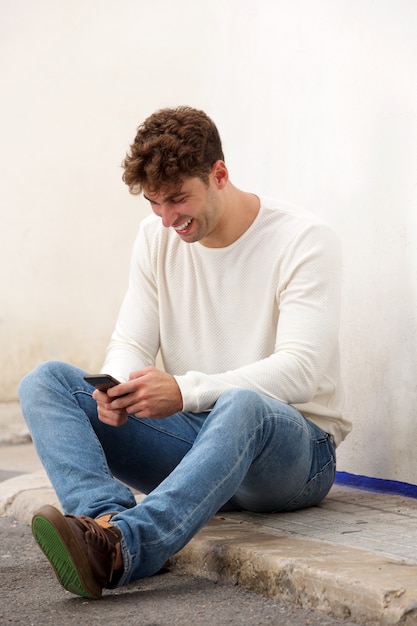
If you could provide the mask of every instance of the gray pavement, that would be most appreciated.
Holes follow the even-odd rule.
[[[180,572],[173,567],[159,575],[142,579],[116,590],[105,590],[99,602],[75,596],[63,590],[57,581],[47,560],[41,557],[39,549],[32,537],[29,526],[7,517],[0,517],[0,624],[10,626],[32,626],[61,625],[88,626],[102,624],[109,626],[195,626],[329,626],[361,626],[356,623],[295,606],[290,603],[281,603],[235,585],[217,583],[207,579]]]
[[[237,513],[215,516],[173,560],[176,571],[216,581],[226,581],[281,602],[291,602],[308,609],[365,624],[386,624],[417,625],[417,499],[374,493],[335,485],[321,506],[292,513],[268,515]],[[29,524],[33,511],[40,505],[50,503],[59,507],[55,494],[34,451],[17,405],[0,405],[0,478],[3,471],[3,481],[0,485],[0,514]]]

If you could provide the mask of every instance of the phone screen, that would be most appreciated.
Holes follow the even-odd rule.
[[[110,388],[116,385],[120,384],[120,382],[111,376],[104,374],[98,374],[94,375],[85,375],[84,379],[97,389],[101,391],[106,391]]]

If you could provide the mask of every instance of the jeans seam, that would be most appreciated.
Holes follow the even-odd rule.
[[[335,466],[335,461],[333,457],[328,460],[328,461],[325,465],[308,480],[301,491],[294,497],[283,507],[277,510],[277,512],[285,510],[289,506],[297,502],[303,494],[309,487],[311,484],[325,474],[328,470],[330,468],[334,470]]]
[[[161,429],[154,425],[149,423],[143,419],[137,417],[133,415],[129,415],[129,417],[141,423],[142,426],[146,427],[170,437],[179,441],[181,441],[192,446],[195,440],[189,440],[179,436],[167,430]]]
[[[110,469],[107,461],[106,456],[102,447],[99,439],[93,427],[90,419],[87,419],[86,421],[90,430],[99,449],[101,458],[102,465],[102,469],[106,474],[109,478],[114,478],[113,474]],[[82,395],[86,395],[92,398],[92,392],[80,389],[81,390],[75,390],[71,392],[71,396]]]
[[[288,415],[282,412],[270,412],[265,417],[265,421],[268,420],[268,421],[272,418],[279,418],[284,419],[292,423],[301,428],[302,431],[307,433],[310,439],[313,439],[305,421],[301,422],[301,423],[297,420],[291,415]],[[255,466],[261,455],[263,451],[259,451],[261,452],[253,459],[251,466]],[[306,420],[306,418],[303,419]]]

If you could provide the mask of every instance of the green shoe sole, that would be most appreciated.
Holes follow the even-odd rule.
[[[49,515],[54,517],[53,523],[42,514],[35,514],[32,521],[32,531],[35,539],[54,569],[60,584],[68,591],[76,595],[91,599],[97,599],[101,597],[102,589],[92,580],[88,580],[89,576],[83,575],[83,570],[89,569],[85,558],[70,531],[66,526],[64,517],[54,507],[44,507],[44,509],[50,508],[52,512],[48,511]],[[73,562],[77,560],[78,566]]]

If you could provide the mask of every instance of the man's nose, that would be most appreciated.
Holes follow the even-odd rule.
[[[173,225],[178,218],[178,214],[172,207],[168,205],[165,205],[161,207],[161,215],[162,223],[164,227],[169,227]]]

